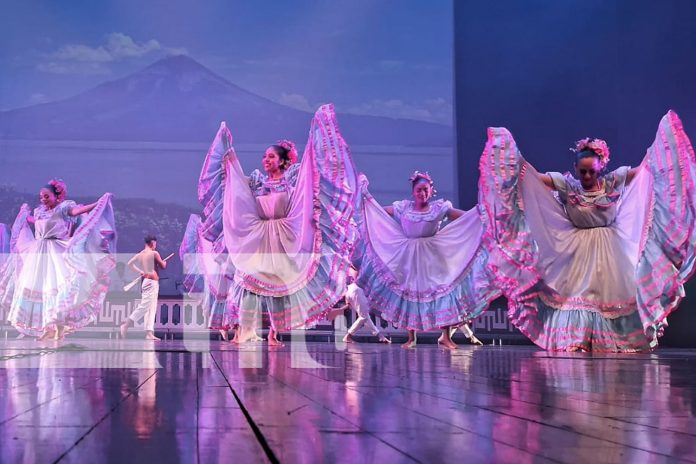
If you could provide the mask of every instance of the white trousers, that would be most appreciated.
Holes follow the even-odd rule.
[[[354,322],[348,330],[348,334],[352,335],[358,330],[366,323],[373,335],[380,335],[381,333],[380,329],[376,327],[369,314],[363,314],[357,313],[358,316]]]
[[[148,279],[144,279],[142,283],[141,298],[139,305],[138,305],[128,318],[135,322],[144,317],[144,327],[146,331],[154,331],[154,326],[157,308],[159,285],[159,281]]]

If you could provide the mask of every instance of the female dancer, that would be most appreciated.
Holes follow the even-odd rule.
[[[104,194],[97,202],[87,205],[77,205],[74,201],[66,199],[67,190],[64,182],[53,179],[39,191],[40,206],[31,213],[28,206],[23,204],[12,228],[11,256],[0,274],[0,304],[9,306],[8,321],[21,333],[42,338],[54,337],[61,340],[66,329],[73,330],[84,326],[95,320],[109,286],[109,273],[115,266],[114,258],[116,237],[110,193]],[[31,224],[34,228],[34,234],[30,229]]]
[[[346,275],[357,231],[352,221],[356,176],[348,148],[339,131],[333,105],[323,105],[314,116],[307,145],[301,163],[297,164],[297,153],[292,142],[281,141],[267,148],[262,160],[265,175],[256,169],[246,178],[232,146],[232,136],[223,122],[207,155],[199,183],[199,197],[205,204],[205,218],[201,226],[201,233],[207,240],[226,252],[234,273],[228,286],[223,321],[228,327],[238,322],[241,326],[236,338],[240,343],[252,339],[264,310],[270,319],[269,345],[281,345],[276,333],[281,330],[311,327],[328,312],[345,291]]]
[[[510,133],[505,128],[490,128],[488,142],[481,159],[480,196],[491,224],[487,241],[491,250],[489,266],[509,301],[509,315],[513,323],[536,344],[547,350],[628,352],[646,350],[656,345],[669,313],[674,310],[684,293],[682,285],[693,272],[696,238],[695,223],[696,215],[696,165],[692,148],[676,114],[670,110],[661,120],[655,141],[638,168],[621,167],[606,173],[610,150],[601,139],[582,139],[575,146],[575,177],[556,173],[540,174],[523,159]]]
[[[451,338],[452,329],[461,326],[472,343],[481,344],[466,323],[478,316],[500,294],[491,284],[485,265],[487,254],[481,243],[483,228],[478,208],[464,211],[453,208],[451,202],[441,199],[432,201],[435,191],[430,174],[417,171],[410,177],[413,199],[394,202],[392,206],[382,208],[367,191],[367,179],[362,177],[363,195],[360,203],[361,247],[358,284],[363,289],[373,308],[380,308],[383,318],[408,331],[408,340],[403,346],[409,348],[416,345],[416,330],[443,329],[439,342],[448,349],[457,349]],[[452,221],[441,230],[441,224],[446,220]]]

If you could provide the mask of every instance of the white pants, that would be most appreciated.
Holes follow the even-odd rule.
[[[376,327],[369,314],[363,314],[357,313],[358,317],[357,318],[348,330],[348,334],[352,335],[358,330],[366,323],[373,335],[381,335],[381,331]]]
[[[157,308],[159,285],[158,281],[145,278],[142,283],[141,299],[139,304],[128,318],[135,322],[144,317],[144,327],[146,331],[154,331],[154,326]]]

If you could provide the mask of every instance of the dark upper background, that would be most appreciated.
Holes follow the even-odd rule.
[[[613,167],[638,164],[654,138],[659,119],[670,107],[679,114],[688,133],[696,137],[696,3],[685,0],[651,1],[646,0],[518,1],[507,0],[492,2],[466,0],[454,2],[455,24],[455,95],[460,204],[471,205],[476,201],[477,162],[485,143],[487,126],[505,126],[513,133],[523,155],[540,170],[564,171],[572,168],[569,149],[575,140],[588,136],[604,138],[610,146]]]
[[[476,201],[479,157],[484,146],[487,126],[505,126],[512,132],[524,156],[541,171],[565,171],[571,168],[572,158],[568,149],[576,139],[591,136],[607,139],[611,151],[611,167],[638,164],[653,140],[659,120],[668,109],[676,110],[692,138],[696,137],[696,2],[685,0],[651,1],[647,0],[517,1],[505,0],[493,2],[467,0],[454,2],[455,117],[460,206],[474,205]],[[687,297],[671,318],[664,340],[665,345],[692,346],[696,343],[696,286],[693,282],[687,285]]]

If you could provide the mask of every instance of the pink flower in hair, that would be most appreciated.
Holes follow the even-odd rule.
[[[289,159],[289,165],[296,163],[298,158],[298,154],[295,145],[292,141],[283,139],[284,140],[280,140],[275,144],[287,150]]]
[[[65,200],[67,193],[67,187],[64,181],[60,179],[52,179],[47,183],[53,187],[56,193],[56,197],[58,202]]]
[[[610,160],[609,154],[610,154],[609,148],[607,144],[604,140],[595,138],[586,138],[576,141],[575,148],[571,150],[577,153],[587,150],[593,151],[599,158],[602,167],[606,167]]]

